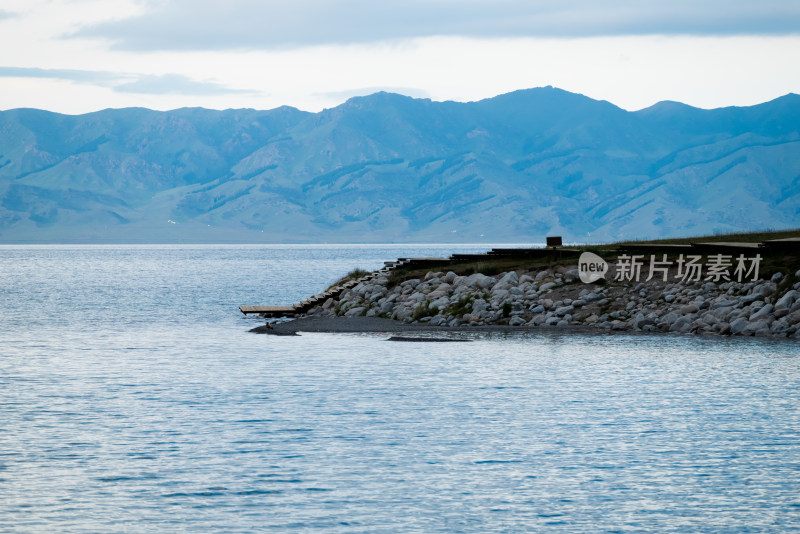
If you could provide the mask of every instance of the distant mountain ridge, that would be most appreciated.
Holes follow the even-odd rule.
[[[790,94],[757,106],[704,110],[673,102],[663,102],[636,112],[551,87],[517,91],[473,103],[435,102],[385,92],[357,98],[315,114],[287,107],[264,111],[187,108],[164,112],[138,108],[110,109],[73,117],[34,109],[0,111],[0,242],[539,242],[547,235],[563,235],[567,240],[593,241],[800,226],[800,95]]]

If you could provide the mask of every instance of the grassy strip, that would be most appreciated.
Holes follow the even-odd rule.
[[[364,276],[371,273],[361,268],[357,268],[352,270],[332,284],[326,289],[331,289],[337,286],[339,286],[351,280],[355,280]]]
[[[429,266],[415,269],[399,268],[392,271],[389,278],[390,287],[409,279],[422,278],[430,271],[452,271],[461,276],[466,276],[476,273],[493,276],[503,272],[516,271],[530,271],[548,269],[567,265],[577,267],[576,259],[495,257],[488,256],[472,262],[443,264],[442,266]],[[767,240],[800,237],[800,229],[781,231],[765,231],[750,233],[736,233],[694,237],[640,241],[626,241],[601,245],[581,245],[568,247],[575,250],[594,252],[610,262],[614,260],[617,246],[628,244],[686,244],[704,242],[744,242],[759,243]],[[780,272],[786,275],[782,283],[790,285],[796,282],[794,274],[800,267],[800,258],[794,253],[767,254],[763,251],[759,251],[762,257],[760,268],[761,277],[769,278],[773,273]],[[678,257],[670,251],[665,251],[673,262]]]
[[[794,229],[792,230],[768,230],[750,233],[727,233],[693,237],[677,238],[669,238],[653,240],[639,240],[623,241],[613,245],[632,244],[686,244],[704,242],[737,242],[758,243],[770,240],[792,238],[800,238],[800,229]]]

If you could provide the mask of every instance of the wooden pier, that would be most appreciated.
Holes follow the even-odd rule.
[[[253,306],[243,305],[238,307],[242,313],[246,315],[251,314],[260,314],[266,317],[274,318],[275,317],[282,317],[293,316],[298,312],[294,306]]]
[[[371,278],[380,274],[387,274],[391,271],[388,266],[383,269],[379,270],[357,279],[349,281],[337,286],[332,287],[324,292],[297,303],[290,306],[269,306],[243,305],[239,306],[239,310],[245,315],[252,314],[258,314],[265,318],[270,318],[293,317],[299,314],[305,313],[313,307],[323,303],[328,299],[338,297],[343,291]]]

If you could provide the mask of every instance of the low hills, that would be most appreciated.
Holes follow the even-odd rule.
[[[0,242],[541,242],[546,234],[587,242],[796,227],[800,210],[800,95],[790,94],[760,105],[703,110],[667,101],[632,113],[608,103],[549,87],[518,91],[474,103],[438,102],[385,93],[353,98],[339,106],[314,114],[283,106],[269,111],[185,109],[163,112],[144,109],[110,109],[75,117],[26,108],[0,112]]]

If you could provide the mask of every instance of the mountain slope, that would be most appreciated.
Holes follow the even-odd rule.
[[[703,110],[668,101],[634,113],[608,103],[549,87],[519,91],[472,103],[438,102],[385,93],[350,99],[340,106],[314,114],[286,107],[268,111],[183,109],[167,112],[133,109],[109,110],[74,117],[27,109],[0,112],[0,241],[5,242],[208,242],[541,241],[546,234],[560,234],[569,239],[599,240],[798,226],[800,209],[800,96],[791,94],[755,107]]]

